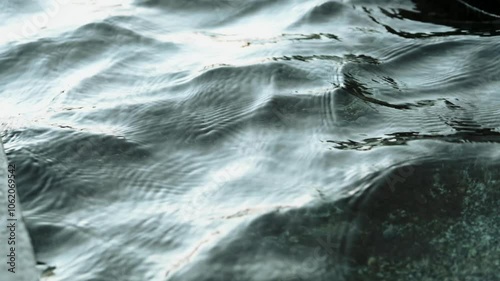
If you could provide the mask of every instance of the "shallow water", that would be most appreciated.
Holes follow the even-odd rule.
[[[2,138],[9,162],[17,165],[17,188],[36,259],[56,269],[43,280],[253,280],[483,280],[500,280],[498,270],[500,259],[499,230],[496,215],[500,210],[500,55],[500,3],[496,1],[383,1],[213,0],[89,1],[56,0],[0,3],[2,38],[0,42],[0,114]]]

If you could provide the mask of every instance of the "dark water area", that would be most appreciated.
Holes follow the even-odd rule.
[[[500,62],[500,2],[483,0],[407,1],[347,0],[343,1],[255,0],[202,0],[6,1],[0,4],[0,127],[5,155],[0,162],[3,169],[14,163],[22,226],[17,232],[24,245],[17,253],[24,268],[13,276],[2,267],[1,280],[32,280],[35,270],[42,280],[138,280],[200,281],[399,280],[500,280]],[[7,217],[6,187],[2,187],[2,225]],[[7,173],[0,173],[5,183]]]

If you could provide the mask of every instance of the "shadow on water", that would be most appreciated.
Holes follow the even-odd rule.
[[[426,278],[447,278],[451,276],[462,278],[466,276],[491,280],[498,278],[498,274],[492,270],[499,261],[495,258],[500,252],[499,244],[494,242],[493,237],[498,236],[500,229],[492,225],[499,207],[500,198],[498,172],[500,167],[496,159],[480,160],[474,156],[462,158],[458,161],[428,160],[383,171],[366,190],[348,200],[348,216],[355,225],[345,251],[356,271],[352,272],[355,280],[400,280],[406,278],[413,280],[427,280]],[[468,263],[466,258],[474,258],[476,262]]]
[[[421,38],[439,36],[462,35],[468,34],[486,36],[495,36],[500,34],[500,4],[498,1],[476,0],[446,0],[442,1],[422,0],[413,0],[415,6],[415,10],[399,9],[390,9],[380,8],[383,14],[392,18],[401,19],[408,19],[413,21],[448,26],[456,29],[453,31],[430,33],[419,33],[403,31],[399,31],[388,25],[382,23],[371,15],[372,20],[384,26],[388,32],[407,38]],[[366,12],[370,13],[366,8]]]
[[[500,228],[493,226],[497,214],[500,209],[500,184],[498,159],[480,158],[466,153],[460,160],[442,160],[448,157],[428,157],[412,162],[403,163],[375,172],[345,188],[345,198],[338,200],[331,200],[324,196],[318,204],[288,211],[279,209],[260,217],[208,252],[203,259],[184,272],[180,272],[171,280],[285,280],[290,281],[311,280],[446,280],[450,277],[463,278],[467,277],[471,280],[498,280],[497,266],[500,247],[495,239],[500,233]]]

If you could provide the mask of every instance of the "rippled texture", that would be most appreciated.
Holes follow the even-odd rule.
[[[41,1],[21,2],[7,1],[0,4],[2,39],[0,43],[0,116],[4,146],[10,163],[17,164],[17,182],[25,223],[45,280],[169,280],[173,281],[370,280],[499,280],[500,254],[498,216],[500,209],[500,55],[500,3],[496,1],[449,0],[443,1],[367,1],[231,0]]]

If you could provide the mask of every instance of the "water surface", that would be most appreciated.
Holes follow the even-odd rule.
[[[3,37],[0,41],[0,113],[3,141],[9,162],[17,164],[17,184],[25,222],[37,260],[57,268],[43,280],[173,280],[192,281],[350,280],[495,280],[500,280],[498,271],[500,252],[498,223],[500,176],[500,67],[500,4],[496,1],[330,1],[261,0],[41,1],[18,3],[8,1],[0,4]]]

